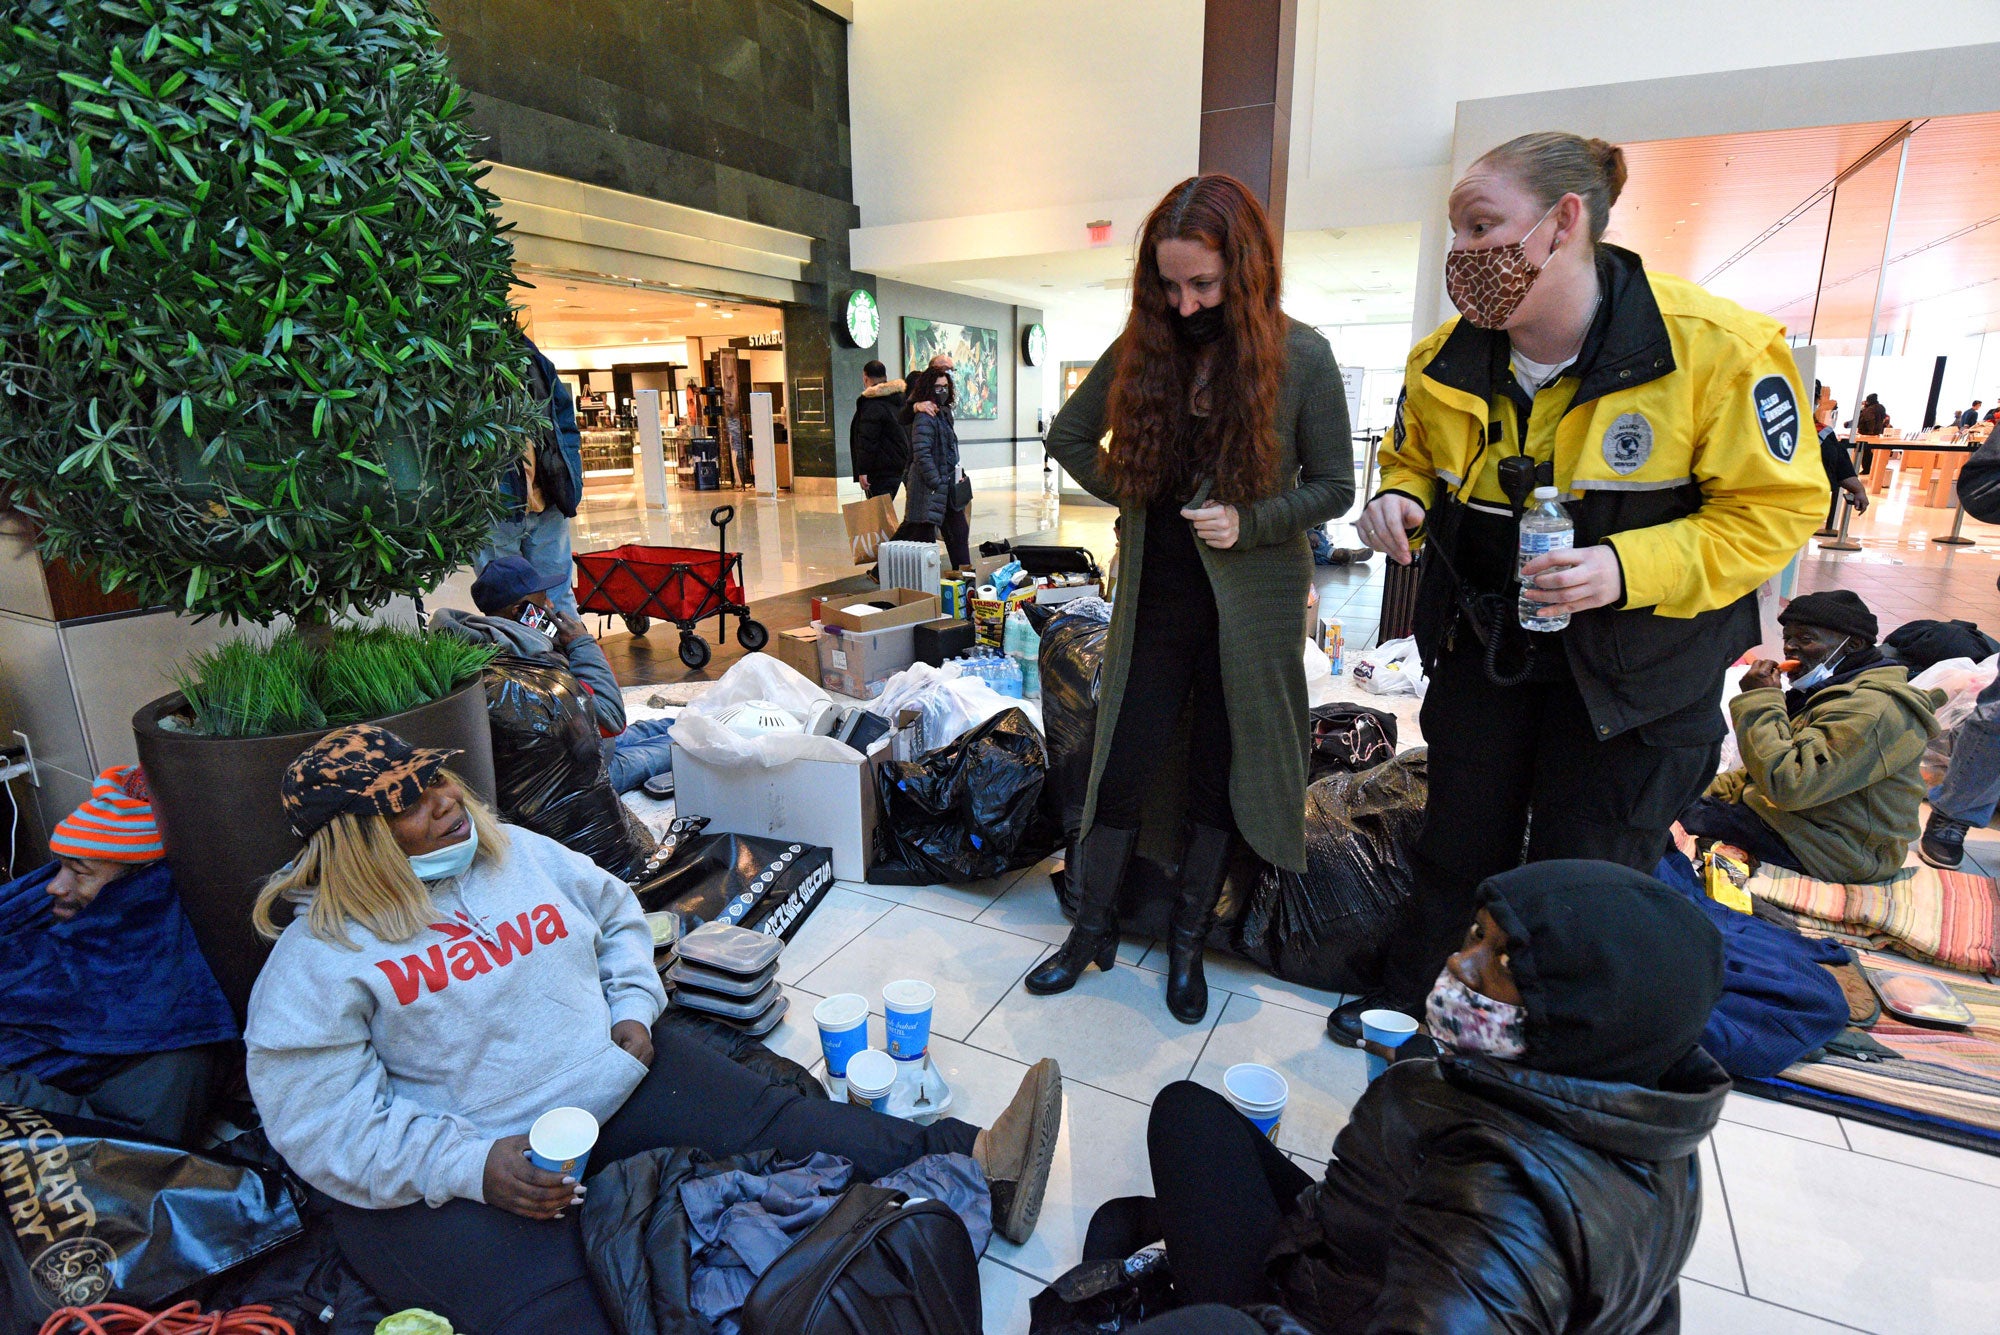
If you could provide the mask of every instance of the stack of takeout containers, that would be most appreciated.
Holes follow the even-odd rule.
[[[709,923],[679,938],[672,962],[662,975],[670,989],[670,1000],[677,1007],[709,1015],[753,1037],[767,1033],[783,1019],[789,1004],[776,977],[783,941],[777,936],[720,923]]]

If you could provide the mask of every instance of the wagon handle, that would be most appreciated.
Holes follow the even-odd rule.
[[[725,528],[735,518],[735,510],[733,505],[723,505],[717,507],[711,512],[710,519],[711,524],[719,528]]]

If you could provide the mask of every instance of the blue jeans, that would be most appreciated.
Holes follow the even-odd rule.
[[[621,794],[637,790],[648,778],[673,771],[673,752],[669,734],[674,720],[666,718],[633,721],[614,740],[614,750],[610,761],[609,776],[615,791]]]
[[[519,555],[551,579],[562,576],[563,584],[548,591],[551,605],[573,617],[579,616],[573,586],[574,581],[569,520],[560,510],[551,507],[537,514],[524,514],[516,519],[504,520],[495,526],[487,544],[474,557],[475,573],[493,560],[506,555]]]
[[[1962,722],[1954,740],[1945,781],[1930,790],[1929,799],[1933,807],[1948,817],[1981,829],[1991,822],[2000,799],[2000,677],[1978,695],[1975,711]]]

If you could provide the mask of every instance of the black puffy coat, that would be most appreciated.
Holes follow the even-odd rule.
[[[1669,1071],[1658,1089],[1554,1075],[1509,1063],[1453,1055],[1396,1064],[1365,1091],[1336,1141],[1326,1180],[1304,1191],[1271,1255],[1270,1272],[1287,1309],[1327,1335],[1469,1331],[1580,1335],[1657,1335],[1679,1330],[1677,1277],[1694,1244],[1701,1216],[1698,1147],[1718,1119],[1730,1082],[1719,1066],[1697,1047]]]
[[[850,429],[850,447],[855,477],[883,475],[900,477],[909,465],[911,457],[909,438],[900,418],[905,405],[903,380],[897,379],[868,387],[857,399]]]

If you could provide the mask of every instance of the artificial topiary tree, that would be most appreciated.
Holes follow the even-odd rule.
[[[0,481],[12,484],[12,503],[40,521],[44,554],[90,565],[144,602],[263,623],[286,613],[310,628],[430,587],[479,548],[501,507],[496,485],[534,417],[522,383],[527,351],[508,307],[513,255],[473,157],[464,94],[451,78],[424,0],[12,0],[0,26]]]

